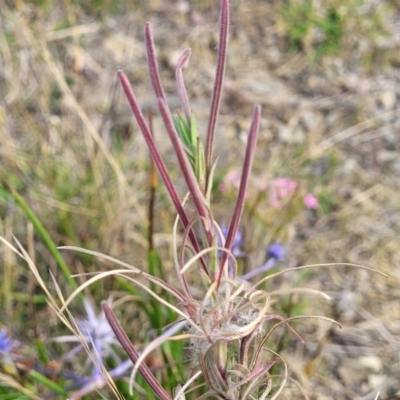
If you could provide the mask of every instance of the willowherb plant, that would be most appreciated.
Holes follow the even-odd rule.
[[[174,262],[181,286],[177,288],[155,276],[150,275],[132,267],[127,270],[121,269],[92,278],[87,284],[111,274],[129,276],[130,280],[152,295],[165,306],[175,311],[186,327],[184,333],[174,336],[165,335],[156,339],[146,347],[142,354],[138,353],[117,320],[110,305],[104,301],[103,309],[112,329],[134,365],[131,384],[137,372],[141,374],[159,398],[182,400],[190,390],[190,385],[202,375],[207,390],[198,399],[213,398],[229,400],[278,398],[288,378],[286,364],[280,355],[269,349],[267,344],[274,330],[279,326],[286,327],[298,341],[304,341],[289,324],[291,320],[308,316],[286,319],[273,311],[271,294],[258,288],[265,278],[255,285],[250,283],[249,279],[271,268],[284,254],[282,246],[276,243],[268,249],[269,260],[265,264],[243,276],[238,276],[235,256],[240,256],[238,244],[240,237],[238,229],[243,210],[256,144],[260,121],[261,106],[255,106],[249,132],[244,161],[240,177],[237,181],[237,197],[229,226],[222,230],[213,218],[211,206],[211,191],[216,163],[213,153],[214,139],[225,71],[229,21],[229,0],[221,0],[220,29],[217,68],[205,142],[203,146],[197,131],[196,123],[189,104],[182,71],[189,61],[190,49],[185,50],[176,67],[177,90],[181,103],[182,111],[173,116],[169,110],[158,70],[151,25],[146,23],[145,34],[149,73],[164,125],[171,141],[188,189],[188,194],[182,202],[179,197],[127,78],[123,72],[119,70],[118,75],[131,108],[145,139],[155,164],[178,214],[174,227],[175,249]],[[157,381],[143,360],[166,340],[188,340],[189,356],[191,363],[191,377],[184,385],[177,387],[173,397]],[[176,305],[166,301],[138,280],[141,275],[170,294],[176,301]],[[188,277],[194,271],[201,276],[203,284],[203,296],[194,296]],[[274,376],[270,369],[277,363],[284,365],[283,374]],[[177,243],[179,223],[183,226],[182,244]],[[191,220],[186,209],[189,202],[196,212]],[[201,235],[194,229],[197,224],[200,228]]]
[[[177,336],[156,338],[140,355],[131,344],[108,303],[103,303],[104,312],[115,334],[134,364],[132,379],[140,372],[159,398],[173,399],[157,381],[144,362],[147,355],[166,340],[188,340],[193,374],[186,384],[175,391],[174,399],[183,399],[190,384],[202,374],[207,389],[200,399],[211,397],[222,399],[276,398],[282,390],[287,379],[286,365],[280,355],[267,348],[266,344],[272,333],[280,325],[285,326],[299,341],[303,339],[290,327],[289,320],[273,312],[271,305],[273,301],[268,293],[251,284],[246,280],[272,267],[268,263],[247,276],[238,277],[235,256],[239,225],[243,210],[247,186],[255,151],[261,111],[260,106],[255,106],[249,132],[243,167],[238,185],[238,194],[229,227],[223,233],[213,218],[211,207],[211,191],[216,163],[213,154],[215,132],[225,70],[229,21],[229,0],[221,0],[220,29],[217,68],[211,104],[205,146],[202,145],[189,104],[182,72],[190,57],[190,49],[185,50],[178,63],[176,70],[177,89],[183,110],[174,117],[169,110],[161,82],[156,59],[151,25],[146,23],[145,33],[149,72],[163,122],[171,141],[188,188],[188,194],[183,202],[179,198],[166,167],[158,151],[134,93],[124,73],[119,70],[118,75],[132,110],[149,148],[150,152],[178,214],[174,229],[175,245],[175,265],[181,285],[180,290],[156,277],[131,268],[129,274],[142,275],[168,292],[177,300],[177,306],[167,302],[134,278],[129,278],[177,313],[186,324],[186,332]],[[194,271],[201,274],[204,287],[202,297],[193,295],[188,282],[188,275]],[[285,370],[284,374],[275,378],[281,381],[279,385],[272,384],[274,379],[270,372],[275,363],[283,363]],[[271,260],[281,259],[284,255],[280,246],[276,243],[270,250]],[[176,243],[179,221],[184,228],[182,244]],[[185,207],[188,202],[195,208],[195,216],[191,221]],[[201,235],[196,235],[193,227],[200,224]],[[122,269],[114,274],[125,274]],[[279,322],[271,325],[274,320]]]

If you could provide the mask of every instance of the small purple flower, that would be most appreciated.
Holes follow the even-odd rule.
[[[283,259],[285,255],[285,251],[283,246],[277,242],[275,242],[275,243],[268,247],[267,249],[267,253],[269,257],[277,260],[281,260]]]

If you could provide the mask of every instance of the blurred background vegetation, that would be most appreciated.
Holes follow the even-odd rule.
[[[316,398],[357,398],[381,391],[381,399],[398,398],[400,391],[398,382],[400,342],[399,271],[400,79],[400,2],[392,0],[231,0],[231,38],[217,146],[220,155],[214,193],[214,213],[220,221],[229,223],[235,192],[218,190],[228,172],[239,169],[252,107],[256,102],[263,106],[263,118],[254,171],[253,189],[249,194],[243,224],[247,256],[240,261],[244,272],[264,262],[266,246],[276,241],[284,243],[287,255],[280,268],[327,262],[362,264],[389,274],[388,279],[343,267],[289,275],[274,281],[276,287],[307,286],[323,290],[332,296],[332,304],[324,305],[293,296],[278,304],[287,316],[313,309],[334,317],[345,326],[342,334],[320,325],[298,327],[310,346],[303,350],[282,334],[277,347],[288,356],[295,378]],[[62,251],[63,260],[57,260],[53,244],[78,246],[108,254],[144,270],[157,271],[174,280],[171,232],[175,214],[161,184],[156,188],[155,219],[149,220],[150,157],[116,79],[116,70],[123,69],[128,75],[145,113],[153,112],[155,103],[148,79],[143,34],[144,22],[152,21],[162,77],[172,109],[178,108],[173,80],[175,63],[185,47],[192,47],[193,55],[184,75],[201,135],[205,130],[218,42],[217,25],[219,6],[215,1],[157,0],[0,1],[0,235],[12,243],[14,237],[19,240],[53,290],[50,270],[65,295],[73,289],[66,275],[110,269],[112,265],[87,255]],[[44,365],[59,359],[66,346],[56,345],[42,349],[48,339],[65,333],[27,266],[6,247],[1,247],[0,321],[25,347],[24,352]],[[111,294],[120,299],[128,289],[134,300],[119,316],[139,347],[148,341],[174,317],[128,285],[112,280],[92,285],[85,294],[97,305]],[[154,116],[154,134],[182,196],[186,193],[157,114]],[[272,207],[269,201],[275,178],[286,177],[298,183],[299,190],[279,207]],[[183,347],[165,347],[155,365],[168,388],[181,381],[184,370],[175,375],[163,366],[183,352]],[[44,393],[44,385],[14,370],[14,378],[39,396]],[[301,199],[308,192],[320,200],[317,210],[307,210]],[[23,398],[0,383],[0,397]],[[84,317],[80,302],[71,306],[77,317]],[[151,240],[157,255],[149,252],[149,225],[154,229]]]

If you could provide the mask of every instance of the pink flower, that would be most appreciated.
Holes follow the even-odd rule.
[[[232,187],[238,189],[240,185],[241,177],[241,175],[239,171],[233,170],[227,173],[224,178],[222,182],[218,186],[220,191],[224,192],[228,190],[229,188],[232,189]]]
[[[221,182],[218,187],[221,192],[223,192],[227,190],[227,187],[225,183],[223,182]]]
[[[279,200],[275,199],[271,199],[270,202],[271,207],[276,208],[282,207],[281,206],[281,202]]]
[[[307,208],[310,209],[315,209],[317,208],[319,204],[318,200],[315,196],[311,194],[307,194],[304,198],[304,202]]]
[[[286,178],[276,178],[273,182],[271,189],[270,196],[270,205],[274,208],[279,208],[282,204],[281,200],[285,198],[291,194],[296,190],[298,186],[296,182],[290,179]]]
[[[239,172],[235,170],[228,172],[225,177],[226,181],[231,183],[235,188],[239,188],[240,182],[241,177]]]
[[[277,195],[280,199],[286,197],[293,192],[297,188],[297,184],[295,181],[285,178],[278,178],[276,179],[275,180],[274,185],[276,189]]]

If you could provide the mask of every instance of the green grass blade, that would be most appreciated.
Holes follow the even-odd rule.
[[[35,229],[39,235],[42,239],[47,248],[56,261],[61,271],[68,283],[72,289],[76,289],[78,286],[75,280],[71,277],[69,269],[49,234],[33,211],[15,189],[2,177],[0,177],[0,182],[3,186],[13,198],[17,204],[25,214],[32,223]]]

